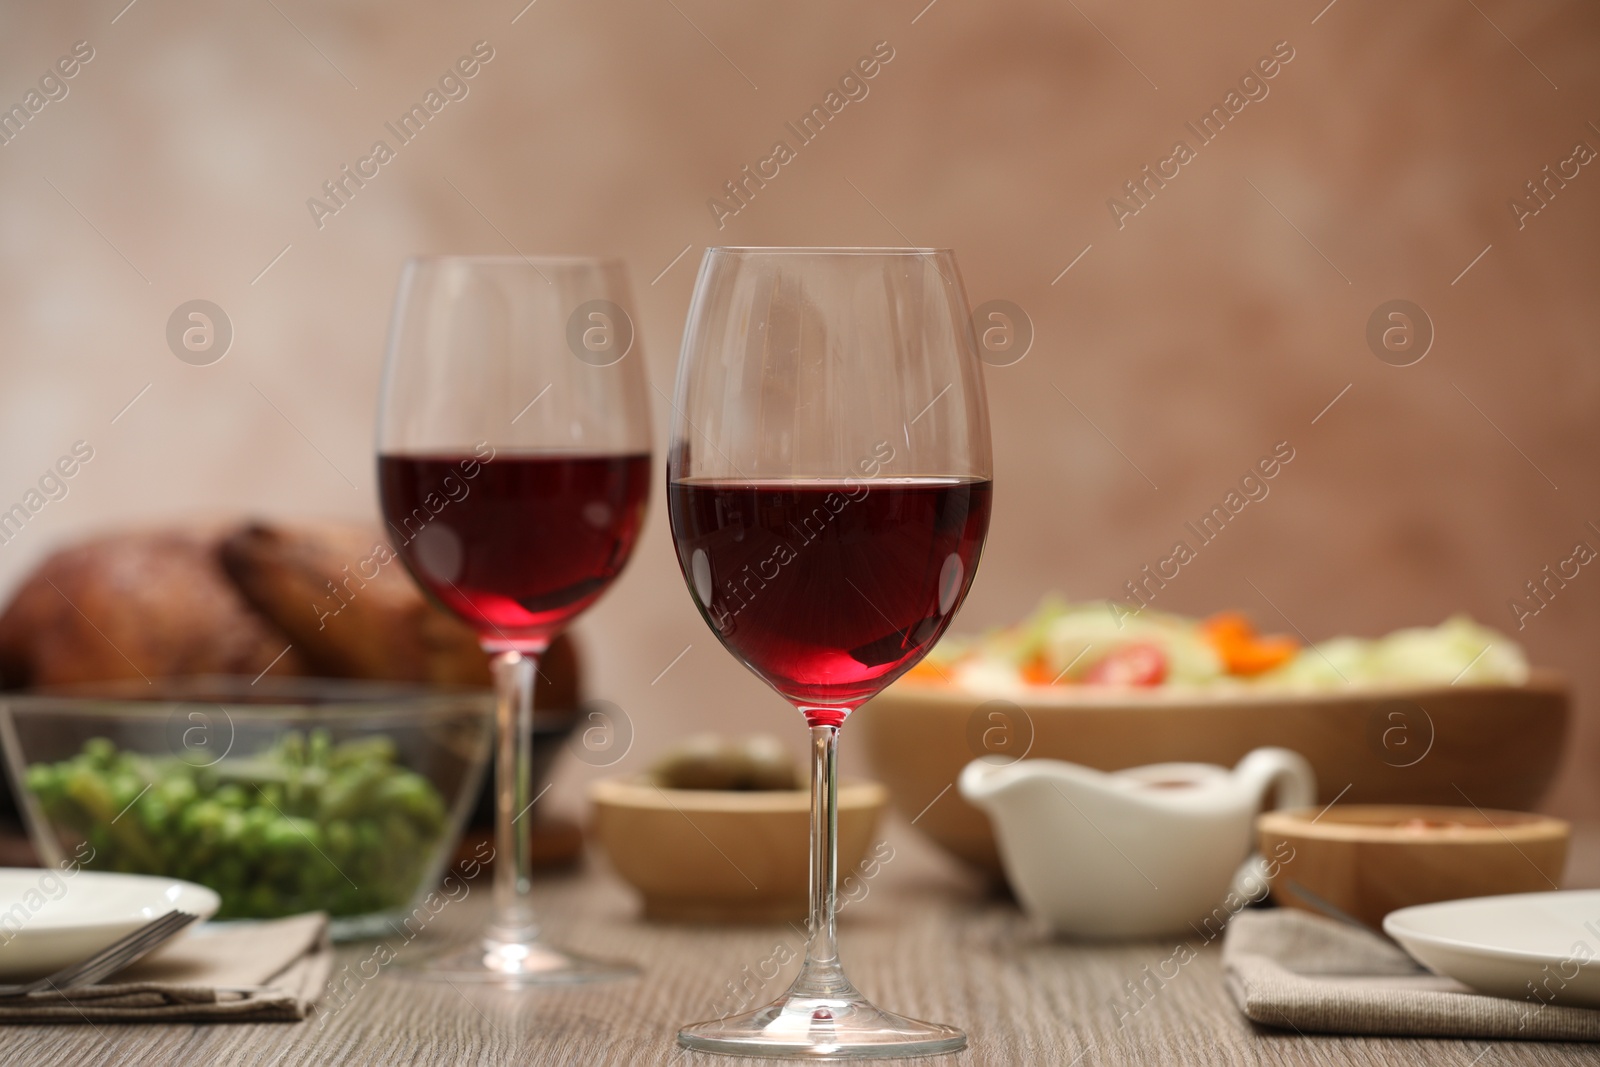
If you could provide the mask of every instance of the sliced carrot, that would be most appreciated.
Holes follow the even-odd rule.
[[[1042,653],[1033,657],[1022,665],[1020,672],[1023,681],[1032,685],[1048,686],[1054,682],[1056,675],[1051,669]]]
[[[1262,673],[1280,665],[1294,656],[1299,648],[1299,643],[1288,636],[1259,636],[1252,622],[1243,613],[1225,612],[1211,616],[1202,623],[1202,632],[1217,652],[1229,673],[1248,676]]]
[[[914,666],[906,673],[905,678],[925,682],[944,682],[948,680],[948,672],[943,672],[934,664],[925,659]]]
[[[1237,612],[1221,612],[1208,617],[1202,624],[1202,630],[1207,638],[1216,646],[1250,640],[1256,636],[1255,626],[1247,616]]]
[[[1230,673],[1242,675],[1256,675],[1281,665],[1295,656],[1300,644],[1292,638],[1281,636],[1258,639],[1236,647],[1224,658]]]

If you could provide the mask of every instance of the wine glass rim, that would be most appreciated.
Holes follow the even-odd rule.
[[[866,246],[711,246],[706,250],[710,254],[741,255],[871,255],[886,256],[899,255],[910,256],[953,255],[953,249],[932,247]]]
[[[540,265],[555,266],[591,265],[596,266],[621,266],[624,262],[620,257],[607,255],[547,254],[524,255],[518,254],[479,254],[432,253],[409,256],[406,262],[431,264],[452,263],[492,266],[505,266],[524,265],[536,267]]]

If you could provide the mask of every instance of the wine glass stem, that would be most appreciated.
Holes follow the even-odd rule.
[[[525,651],[498,651],[491,660],[497,696],[495,913],[488,935],[494,942],[525,943],[536,940],[539,932],[531,904],[531,827],[533,732],[533,696],[538,654]]]
[[[835,930],[837,859],[837,725],[811,725],[812,757],[810,851],[810,929],[805,962],[791,992],[823,997],[841,994],[850,988],[838,958]]]

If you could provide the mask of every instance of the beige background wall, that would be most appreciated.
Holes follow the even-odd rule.
[[[1028,311],[1038,336],[1022,363],[989,371],[999,489],[991,543],[961,627],[1010,621],[1050,586],[1080,597],[1113,595],[1279,440],[1293,443],[1296,460],[1162,595],[1159,605],[1195,613],[1236,605],[1283,629],[1263,594],[1312,637],[1435,621],[1460,608],[1500,627],[1514,623],[1506,601],[1600,522],[1600,364],[1596,358],[1600,165],[1586,166],[1521,230],[1506,201],[1581,141],[1600,149],[1600,12],[1581,2],[1294,0],[1231,5],[1069,3],[719,4],[701,0],[519,3],[189,2],[0,6],[0,102],[14,102],[79,39],[95,56],[0,154],[0,505],[9,505],[78,438],[92,442],[96,458],[0,554],[0,584],[8,587],[53,543],[110,524],[221,510],[366,518],[374,513],[371,447],[375,391],[390,301],[402,258],[416,252],[612,252],[630,262],[653,380],[669,387],[699,250],[714,243],[929,244],[957,248],[973,302],[1007,298]],[[631,766],[691,725],[797,733],[792,714],[713,643],[680,585],[658,496],[641,553],[610,596],[582,624],[597,694],[627,708],[638,730]],[[1555,805],[1592,816],[1600,809],[1600,575],[1587,568],[1519,635],[1535,659],[1574,676],[1582,717]],[[349,205],[318,229],[304,203],[480,39],[495,58]],[[881,40],[895,56],[815,142],[719,231],[705,203]],[[1121,230],[1105,204],[1283,40],[1295,58]],[[1380,363],[1363,340],[1368,314],[1393,297],[1422,304],[1438,331],[1427,358],[1405,369]],[[193,297],[216,301],[235,325],[232,351],[209,368],[181,364],[163,340],[167,315]],[[569,760],[562,774],[568,796],[587,769]]]

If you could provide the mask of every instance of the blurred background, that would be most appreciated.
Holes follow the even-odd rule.
[[[1578,2],[1304,0],[1208,6],[1068,0],[723,5],[697,0],[422,3],[113,1],[0,6],[0,106],[17,105],[0,152],[0,510],[15,503],[79,440],[94,458],[0,550],[0,595],[62,542],[120,525],[237,514],[374,520],[373,421],[386,326],[402,260],[416,253],[610,253],[627,260],[650,377],[667,393],[701,251],[714,244],[910,244],[954,247],[973,303],[1007,300],[1024,312],[1034,339],[1021,361],[987,368],[999,492],[988,549],[958,631],[1013,622],[1051,588],[1077,598],[1118,596],[1263,456],[1289,441],[1295,460],[1159,597],[1156,607],[1196,614],[1238,606],[1272,630],[1373,635],[1467,611],[1575,680],[1578,722],[1551,808],[1591,819],[1600,809],[1600,569],[1584,567],[1535,615],[1518,618],[1510,603],[1584,541],[1600,550],[1600,301],[1600,165],[1600,10]],[[795,713],[716,645],[682,588],[658,494],[634,564],[578,627],[590,695],[621,706],[634,724],[633,751],[611,770],[563,760],[555,796],[574,806],[585,778],[631,768],[692,728],[774,732],[802,747]],[[197,298],[221,307],[233,329],[226,357],[205,367],[176,359],[165,334],[174,308]],[[486,59],[407,144],[387,131],[475,46]],[[1410,300],[1426,316],[1404,358],[1369,343],[1368,320],[1390,300]],[[808,144],[788,131],[875,50],[880,65]],[[738,205],[724,189],[783,139],[796,156]],[[383,139],[395,154],[340,204],[323,191]],[[1228,122],[1209,142],[1190,130],[1216,107]],[[654,396],[658,458],[669,406]],[[1180,138],[1194,157],[1167,165]]]

